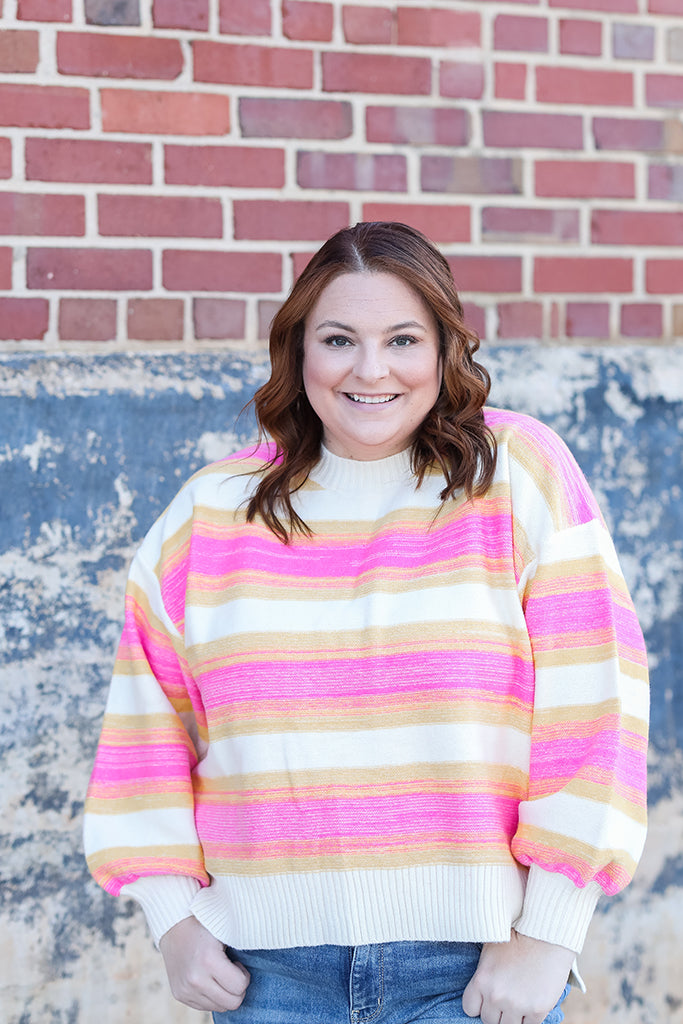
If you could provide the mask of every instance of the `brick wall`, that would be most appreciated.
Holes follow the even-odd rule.
[[[450,259],[473,326],[491,343],[515,340],[669,342],[683,335],[683,0],[403,0],[399,3],[328,0],[3,0],[0,10],[0,349],[144,348],[159,342],[189,349],[265,338],[270,317],[310,253],[336,228],[360,219],[402,219],[422,229],[439,243]]]

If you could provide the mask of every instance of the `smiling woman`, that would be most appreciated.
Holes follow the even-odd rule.
[[[640,629],[602,516],[578,467],[559,437],[531,417],[485,407],[489,377],[473,358],[479,342],[463,325],[462,309],[447,262],[424,236],[401,224],[362,224],[338,233],[313,258],[272,323],[270,380],[255,394],[254,407],[268,442],[215,463],[195,474],[148,533],[130,569],[124,629],[86,808],[86,848],[92,873],[110,893],[134,897],[144,908],[177,999],[213,1013],[216,1024],[407,1023],[557,1024],[569,974],[601,892],[616,893],[630,880],[643,847],[648,674]]]
[[[248,504],[248,520],[258,513],[284,542],[309,529],[292,504],[292,496],[319,459],[323,436],[336,449],[364,462],[409,448],[412,466],[419,484],[433,464],[444,474],[443,501],[463,487],[467,495],[484,493],[494,473],[496,441],[482,414],[490,383],[487,371],[474,360],[479,338],[465,326],[463,309],[447,260],[419,231],[402,223],[361,223],[333,235],[311,259],[273,320],[270,336],[271,378],[255,395],[254,408],[264,434],[274,440],[277,452]],[[372,404],[373,396],[391,399],[391,415],[376,418],[380,430],[372,441],[372,419],[341,418],[344,407],[355,401],[356,406]],[[346,381],[317,378],[324,365],[330,374],[346,374]],[[344,349],[338,361],[336,351],[324,359],[314,339],[324,348]],[[393,392],[381,380],[385,374],[392,379]]]
[[[417,430],[437,400],[441,383],[441,367],[439,333],[435,318],[419,294],[395,276],[382,273],[342,274],[326,286],[305,322],[303,380],[306,396],[323,426],[323,443],[332,453],[351,459],[372,460],[399,453],[410,446]]]

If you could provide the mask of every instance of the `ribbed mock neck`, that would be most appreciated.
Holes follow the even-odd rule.
[[[321,445],[321,456],[319,461],[311,472],[310,477],[320,485],[340,491],[362,488],[366,490],[373,489],[380,489],[386,485],[402,481],[407,483],[412,476],[410,449],[382,459],[366,461],[342,458],[334,454]]]

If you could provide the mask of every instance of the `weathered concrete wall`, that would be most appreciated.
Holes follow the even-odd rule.
[[[137,541],[193,469],[250,440],[254,425],[247,416],[235,426],[236,415],[266,371],[256,357],[204,352],[200,355],[8,356],[0,360],[0,651],[3,777],[1,800],[0,1015],[6,1024],[204,1024],[206,1017],[172,1003],[159,956],[152,949],[141,914],[131,904],[104,896],[87,875],[81,851],[81,810],[121,620],[124,574]],[[643,865],[629,891],[598,910],[582,962],[590,994],[570,998],[567,1021],[577,1024],[682,1024],[683,1000],[680,953],[683,944],[683,662],[681,619],[683,568],[681,429],[683,425],[683,348],[580,350],[520,346],[487,351],[484,360],[494,375],[493,401],[537,415],[565,436],[598,494],[613,532],[648,641],[652,669],[651,830]]]

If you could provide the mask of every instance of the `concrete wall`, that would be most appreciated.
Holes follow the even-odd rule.
[[[87,876],[81,848],[81,812],[121,620],[125,571],[136,544],[184,479],[199,466],[245,444],[254,432],[248,417],[235,425],[237,414],[266,372],[263,358],[245,353],[61,355],[7,354],[0,359],[0,683],[3,786],[0,791],[1,904],[0,911],[0,1014],[5,1024],[205,1024],[205,1016],[172,1003],[159,955],[153,951],[141,913],[131,904],[106,897]],[[683,980],[680,969],[683,928],[683,708],[681,604],[683,562],[681,429],[683,425],[683,349],[677,347],[588,349],[519,346],[486,350],[483,359],[494,376],[493,403],[533,413],[561,432],[583,465],[610,523],[647,639],[652,670],[651,829],[643,864],[630,889],[598,910],[581,963],[590,993],[572,995],[567,1011],[570,1024],[679,1024],[683,1021]]]

